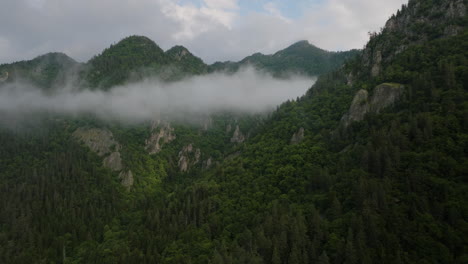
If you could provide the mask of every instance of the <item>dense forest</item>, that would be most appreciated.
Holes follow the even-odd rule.
[[[241,67],[252,66],[256,68],[270,73],[279,78],[283,78],[288,76],[288,74],[303,74],[315,76],[329,72],[341,66],[345,61],[354,57],[358,54],[358,50],[354,50],[341,52],[331,52],[323,50],[311,44],[307,41],[300,41],[290,46],[271,55],[265,55],[260,53],[256,53],[243,59],[238,62],[216,62],[209,67],[209,71],[237,72]]]
[[[189,124],[160,120],[151,124],[129,125],[116,122],[105,122],[91,115],[74,117],[51,115],[37,117],[37,122],[0,129],[0,263],[357,263],[468,263],[468,39],[466,9],[468,2],[463,0],[412,0],[388,20],[380,32],[373,34],[364,49],[344,63],[324,72],[304,96],[283,103],[272,112],[264,115],[218,113]],[[110,89],[113,85],[128,80],[130,69],[150,66],[161,71],[176,71],[155,65],[179,65],[175,79],[187,73],[204,74],[211,69],[195,57],[180,61],[189,51],[179,46],[164,52],[150,42],[130,37],[92,59],[80,74],[99,71],[100,75],[87,75],[83,82],[93,83],[95,89]],[[107,146],[85,144],[94,137],[110,142]],[[108,158],[115,154],[121,157],[122,163],[110,167]],[[1,65],[0,71],[12,65]],[[115,71],[109,66],[120,65]]]

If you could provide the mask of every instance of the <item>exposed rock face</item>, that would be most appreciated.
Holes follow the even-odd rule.
[[[120,157],[120,152],[112,152],[112,153],[105,158],[104,158],[103,162],[104,166],[109,168],[114,171],[120,171],[123,169],[121,155]]]
[[[301,142],[304,138],[304,128],[301,127],[298,131],[299,132],[294,133],[291,139],[291,144],[297,144]]]
[[[146,145],[146,149],[150,154],[154,154],[159,153],[162,149],[163,144],[167,144],[176,139],[176,135],[174,133],[174,128],[171,127],[170,123],[166,122],[159,125],[160,121],[157,121],[157,122],[153,124],[152,131],[153,131],[150,137],[150,138],[145,141]]]
[[[72,135],[77,138],[81,141],[87,146],[94,152],[98,154],[99,156],[103,156],[112,152],[120,150],[120,145],[114,140],[113,135],[109,130],[94,128],[78,128]]]
[[[187,172],[190,168],[191,167],[199,163],[200,162],[201,154],[201,150],[197,148],[198,149],[194,149],[193,145],[189,143],[189,145],[183,147],[181,151],[180,151],[178,155],[179,157],[178,165],[181,172]]]
[[[378,86],[374,89],[373,94],[370,101],[370,111],[374,113],[379,113],[382,109],[395,103],[399,99],[403,92],[405,86],[398,84],[390,84],[386,83]]]
[[[179,157],[179,163],[178,161],[179,169],[182,172],[186,172],[188,171],[189,161],[187,157],[188,156],[183,155]]]
[[[374,77],[378,76],[380,72],[381,68],[382,58],[382,54],[380,50],[377,50],[374,55],[373,61],[373,65],[371,71],[371,76]]]
[[[8,80],[9,74],[10,73],[6,72],[1,75],[0,76],[0,82],[4,82]]]
[[[359,90],[356,94],[353,100],[349,110],[342,118],[341,121],[342,125],[345,127],[349,126],[352,122],[358,121],[362,121],[367,113],[379,113],[383,109],[395,103],[399,99],[403,92],[404,86],[397,84],[390,84],[386,83],[378,86],[374,89],[372,96],[371,95],[369,99],[369,93],[365,90]]]
[[[240,130],[239,126],[237,125],[232,137],[231,140],[232,143],[241,143],[245,141],[245,137]]]
[[[121,184],[128,190],[126,191],[130,191],[130,190],[134,183],[134,179],[133,174],[130,169],[127,171],[122,171],[119,173],[119,177],[121,181]]]
[[[361,61],[372,77],[376,77],[383,71],[382,67],[392,60],[398,54],[402,52],[412,45],[421,43],[436,38],[448,37],[460,34],[465,29],[460,25],[459,21],[466,19],[467,7],[464,0],[440,0],[435,2],[429,10],[423,0],[410,0],[408,4],[387,21],[381,33],[371,35],[371,39],[363,51]]]
[[[121,184],[129,190],[133,184],[133,175],[130,170],[124,172],[122,162],[120,151],[121,147],[119,143],[113,138],[113,134],[108,130],[104,129],[92,128],[78,128],[72,135],[79,140],[91,149],[91,151],[95,152],[98,156],[103,157],[103,166],[108,168],[114,171],[119,172],[120,170],[119,177],[121,180]]]
[[[189,51],[187,50],[184,48],[185,49],[180,49],[180,51],[179,51],[175,54],[175,58],[180,61],[181,60],[187,55],[191,53],[187,52]]]
[[[359,90],[354,97],[349,110],[347,114],[346,114],[342,117],[341,121],[344,125],[346,127],[351,123],[355,121],[360,121],[364,119],[365,114],[369,112],[368,96],[368,92],[365,90]]]
[[[205,161],[204,160],[203,164],[202,168],[205,169],[209,169],[212,165],[213,162],[211,157],[210,157]]]

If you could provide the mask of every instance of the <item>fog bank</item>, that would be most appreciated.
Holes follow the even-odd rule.
[[[192,77],[176,82],[166,83],[156,79],[147,79],[140,82],[115,87],[108,91],[79,90],[73,87],[65,87],[51,94],[48,94],[34,86],[19,82],[0,86],[0,114],[10,117],[14,116],[23,118],[29,114],[43,112],[71,115],[88,114],[94,114],[101,119],[134,122],[149,120],[162,115],[168,118],[179,116],[189,116],[193,114],[210,114],[222,111],[229,111],[251,113],[257,113],[272,110],[276,106],[289,99],[293,99],[304,94],[314,83],[316,79],[300,76],[292,76],[287,79],[277,79],[268,74],[258,72],[251,68],[246,68],[233,75],[221,73],[216,73]]]

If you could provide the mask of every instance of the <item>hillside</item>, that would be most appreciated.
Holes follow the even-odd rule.
[[[109,88],[115,85],[121,84],[131,78],[131,74],[146,69],[155,71],[170,62],[162,49],[150,39],[140,36],[130,36],[122,40],[106,49],[100,54],[94,57],[87,62],[87,67],[83,77],[92,87],[101,86],[105,88]]]
[[[47,53],[49,54],[42,55],[28,61],[22,61],[9,64],[4,64],[0,65],[0,72],[2,76],[0,84],[6,82],[24,81],[33,83],[43,88],[48,88],[57,87],[65,84],[68,80],[67,78],[81,65],[74,60],[63,53]]]
[[[235,72],[241,67],[249,65],[253,66],[271,73],[275,76],[281,77],[290,73],[303,74],[314,76],[320,75],[331,71],[338,68],[347,60],[357,55],[359,51],[355,50],[343,52],[331,52],[323,50],[312,45],[307,41],[300,41],[271,55],[266,55],[258,53],[249,56],[238,62],[217,62],[210,66],[210,71],[220,71]]]
[[[146,78],[157,77],[165,81],[175,81],[180,80],[188,76],[201,75],[216,71],[233,73],[243,66],[252,65],[261,70],[265,70],[277,77],[283,77],[291,73],[297,73],[315,76],[334,70],[343,65],[344,61],[357,55],[359,51],[339,52],[327,52],[316,47],[305,41],[299,42],[272,55],[265,55],[258,53],[248,57],[237,63],[232,62],[216,63],[212,65],[207,65],[183,46],[174,46],[165,52],[149,38],[142,36],[129,36],[105,49],[85,63],[78,63],[63,53],[51,53],[40,56],[32,60],[0,65],[1,76],[9,76],[0,78],[1,84],[7,80],[11,82],[18,79],[29,82],[43,88],[62,86],[71,82],[77,87],[107,90],[115,86],[130,82],[135,82]]]
[[[269,115],[241,115],[222,113],[203,117],[188,124],[172,122],[156,116],[152,123],[133,125],[102,121],[91,116],[48,116],[38,125],[0,129],[0,246],[0,263],[304,263],[466,263],[468,259],[468,114],[468,41],[467,0],[411,0],[387,22],[381,32],[374,34],[362,52],[341,67],[321,76],[303,97],[285,102]],[[202,65],[181,46],[161,54],[184,63],[186,56],[189,65]],[[308,45],[302,41],[280,56],[284,58]],[[450,34],[431,34],[436,29]]]

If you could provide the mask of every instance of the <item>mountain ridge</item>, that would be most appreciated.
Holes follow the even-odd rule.
[[[69,64],[58,65],[59,71],[64,72],[78,71],[79,75],[76,81],[78,86],[90,87],[94,89],[100,88],[107,90],[114,86],[152,76],[158,76],[164,80],[172,81],[180,79],[190,75],[198,75],[216,72],[223,72],[234,73],[242,67],[253,66],[257,69],[266,71],[277,77],[284,77],[292,73],[306,74],[312,77],[339,67],[345,60],[356,55],[358,51],[354,50],[347,52],[329,52],[311,45],[308,41],[299,41],[271,55],[264,55],[258,52],[238,62],[216,62],[210,65],[206,64],[203,60],[193,54],[185,47],[178,45],[164,51],[153,41],[149,37],[133,35],[123,39],[103,50],[85,63],[78,63],[74,61],[73,65]],[[46,55],[42,55],[32,60],[0,65],[0,69],[4,72],[11,71],[15,64],[27,64]],[[23,78],[28,79],[28,72],[22,71]],[[10,80],[16,79],[16,75],[10,75]],[[53,79],[52,73],[48,78]],[[47,84],[51,86],[51,81]]]
[[[429,10],[420,17],[411,15],[402,20],[409,26],[424,18],[428,29],[391,33],[384,29],[372,37],[362,54],[332,72],[321,75],[304,96],[284,103],[266,117],[232,115],[228,113],[217,113],[194,126],[167,122],[158,117],[152,124],[132,126],[103,122],[90,118],[49,118],[38,128],[18,133],[0,129],[0,246],[0,263],[50,262],[63,263],[280,263],[296,264],[303,263],[337,264],[466,263],[468,259],[468,178],[468,117],[468,25],[463,18],[455,35],[428,37],[433,28],[452,27],[451,20],[440,19],[436,12],[452,13],[450,6],[458,0],[411,0],[401,13],[415,13]],[[122,165],[131,173],[124,182],[117,172],[103,166],[104,158],[98,155],[103,152],[120,156]],[[106,138],[108,144],[100,151],[88,135],[88,147],[72,137],[76,130]],[[177,48],[175,54],[179,54],[185,49]]]
[[[210,71],[236,72],[240,68],[250,65],[258,69],[267,71],[278,77],[283,77],[291,73],[305,74],[311,76],[316,76],[337,68],[347,60],[352,58],[358,54],[359,50],[353,50],[341,52],[331,52],[317,47],[311,44],[306,40],[302,40],[294,43],[287,47],[272,54],[268,55],[260,53],[255,53],[246,57],[238,62],[227,61],[223,62],[216,62],[210,65]],[[282,70],[286,67],[286,71]]]

